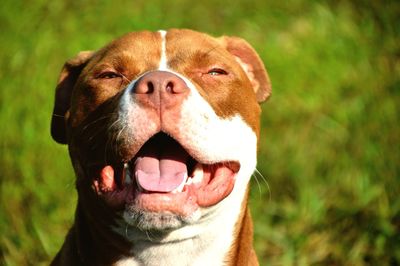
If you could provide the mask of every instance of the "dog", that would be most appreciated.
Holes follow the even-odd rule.
[[[270,79],[262,62],[253,48],[242,38],[225,36],[217,38],[190,30],[171,29],[167,31],[128,33],[95,52],[85,50],[66,62],[59,76],[51,125],[51,133],[54,140],[67,145],[76,176],[78,199],[74,223],[67,235],[64,244],[50,265],[259,265],[253,246],[253,226],[247,203],[250,178],[256,166],[261,109],[259,104],[271,95]]]

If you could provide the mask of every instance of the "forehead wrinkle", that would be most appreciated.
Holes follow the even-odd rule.
[[[207,56],[213,52],[215,50],[219,48],[218,45],[216,45],[214,46],[208,50],[206,50],[208,51],[204,53],[203,56]]]
[[[178,62],[192,58],[195,56],[200,56],[200,58],[204,58],[210,53],[214,50],[218,48],[218,44],[214,43],[213,40],[206,36],[201,35],[197,36],[198,38],[194,44],[193,40],[184,35],[178,34],[172,31],[173,35],[169,35],[169,31],[168,31],[165,38],[165,48],[168,55],[173,55],[173,57],[168,58],[170,62],[174,61]],[[203,51],[204,47],[208,47],[211,46],[211,48],[206,51]],[[174,48],[172,51],[171,46]],[[179,50],[181,52],[175,52]],[[179,47],[177,49],[175,47]]]
[[[207,62],[209,63],[213,63],[213,61],[221,61],[217,59],[221,57],[225,58],[226,56],[216,51],[219,47],[216,45],[204,52],[200,50],[196,49],[189,50],[185,53],[174,54],[173,58],[169,59],[172,65],[175,64],[179,64],[179,62],[184,62],[188,60],[193,60],[199,64],[203,64]],[[213,53],[218,56],[218,57],[215,57],[212,55]]]

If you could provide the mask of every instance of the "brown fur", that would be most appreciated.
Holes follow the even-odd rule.
[[[161,38],[159,33],[142,32],[128,34],[118,39],[97,52],[85,52],[70,60],[65,64],[60,76],[56,91],[56,98],[52,122],[52,136],[59,143],[69,144],[69,151],[77,176],[78,203],[74,224],[67,236],[64,244],[51,265],[110,265],[123,256],[128,256],[133,245],[111,230],[110,225],[114,224],[115,212],[124,206],[108,206],[106,202],[100,201],[92,186],[91,179],[94,174],[91,169],[106,158],[112,160],[121,155],[114,152],[124,153],[123,147],[118,151],[113,150],[105,154],[103,149],[99,149],[97,143],[104,143],[108,141],[107,131],[111,115],[123,89],[141,73],[156,69],[161,56],[160,46]],[[187,77],[199,88],[199,92],[210,104],[220,117],[229,117],[238,113],[259,137],[259,117],[261,110],[257,102],[263,102],[270,94],[270,82],[262,62],[253,49],[243,39],[227,37],[217,39],[207,35],[186,30],[169,30],[167,36],[167,56],[169,60],[169,67]],[[247,203],[247,192],[242,204],[242,210],[235,226],[235,240],[226,259],[228,265],[259,265],[252,245],[253,235],[253,225]],[[204,73],[210,65],[227,69],[236,75],[222,83],[208,80]],[[108,68],[115,69],[124,75],[123,79],[113,79],[100,82],[94,77]],[[143,143],[137,143],[135,147],[130,147],[129,153],[136,153]],[[132,41],[140,38],[140,42]],[[238,58],[238,63],[232,55]]]

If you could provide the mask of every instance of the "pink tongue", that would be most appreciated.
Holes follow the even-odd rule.
[[[179,187],[184,182],[187,177],[187,171],[186,162],[189,157],[188,153],[174,140],[166,136],[157,136],[148,141],[141,150],[135,164],[135,170],[134,170],[137,182],[140,186],[147,191],[154,192],[170,192]]]

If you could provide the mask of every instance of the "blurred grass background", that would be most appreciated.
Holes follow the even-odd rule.
[[[245,38],[256,48],[266,65],[273,83],[273,96],[263,107],[262,134],[258,168],[268,182],[269,189],[261,177],[252,181],[251,204],[255,227],[255,246],[262,265],[400,265],[400,106],[400,1],[308,1],[302,0],[280,1],[228,1],[205,0],[197,2],[187,0],[153,1],[51,1],[38,0],[21,1],[3,0],[0,6],[0,149],[1,188],[0,223],[0,265],[46,265],[58,250],[72,221],[76,202],[73,173],[66,147],[54,143],[48,133],[56,79],[64,61],[81,50],[97,49],[117,36],[130,31],[145,29],[155,30],[182,27],[208,32],[214,35],[235,35]]]

